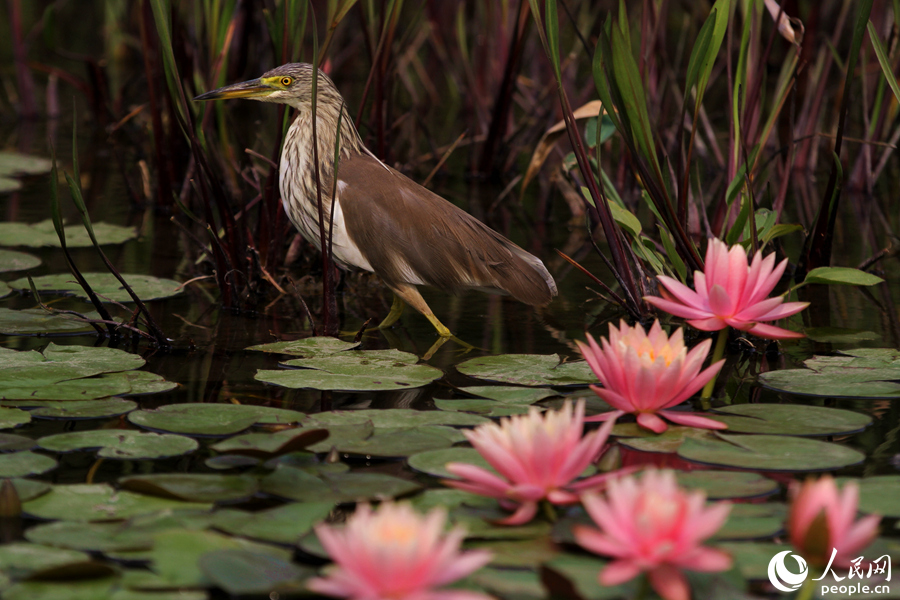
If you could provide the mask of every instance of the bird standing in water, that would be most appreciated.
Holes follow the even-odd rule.
[[[246,98],[289,105],[299,112],[286,134],[280,161],[280,190],[285,213],[307,241],[322,250],[313,148],[313,73],[318,73],[315,115],[321,192],[326,232],[332,229],[332,252],[335,262],[344,268],[353,266],[376,273],[395,294],[391,311],[379,327],[386,328],[395,323],[407,303],[427,318],[443,338],[452,334],[434,315],[415,286],[428,285],[452,294],[470,288],[509,295],[526,304],[545,307],[557,293],[556,283],[540,260],[459,208],[380,161],[364,145],[345,108],[344,102],[331,79],[310,64],[296,63],[277,67],[257,79],[227,86],[199,95],[195,100]],[[333,186],[336,141],[340,150],[337,185]]]

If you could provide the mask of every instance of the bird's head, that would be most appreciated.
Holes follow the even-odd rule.
[[[334,103],[339,107],[342,103],[341,96],[329,77],[308,63],[291,63],[280,66],[265,73],[257,79],[229,85],[203,94],[193,98],[199,101],[223,99],[248,98],[266,102],[272,102],[286,104],[298,109],[311,106],[312,100],[312,92],[313,72],[318,72],[317,105]]]

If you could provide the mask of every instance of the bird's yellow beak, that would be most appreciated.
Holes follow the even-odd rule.
[[[267,96],[278,90],[269,85],[261,78],[225,86],[198,96],[193,99],[196,101],[200,101],[224,99],[251,98],[258,98]]]

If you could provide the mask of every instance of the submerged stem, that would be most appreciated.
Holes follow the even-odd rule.
[[[719,333],[710,364],[714,364],[723,357],[728,336],[729,328],[725,327],[719,331]],[[705,385],[702,391],[701,398],[704,410],[708,408],[707,404],[712,395],[717,376],[715,376]]]

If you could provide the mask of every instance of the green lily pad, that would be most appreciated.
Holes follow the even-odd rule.
[[[47,405],[31,412],[33,417],[49,419],[84,419],[107,418],[125,414],[137,408],[137,402],[117,398],[109,399],[47,403]]]
[[[709,430],[689,427],[675,426],[669,426],[666,431],[661,434],[656,434],[651,431],[639,426],[635,423],[619,423],[614,426],[612,435],[617,437],[617,443],[632,449],[647,452],[670,453],[676,452],[686,439],[692,438],[703,439],[715,439],[713,433]]]
[[[757,473],[734,471],[708,470],[698,470],[696,471],[676,471],[676,477],[679,485],[688,489],[695,490],[699,489],[705,492],[708,500],[716,500],[740,498],[752,498],[770,495],[776,493],[779,489],[778,483]]]
[[[159,474],[141,475],[120,478],[118,483],[121,488],[140,493],[167,498],[199,502],[218,502],[242,500],[254,495],[258,488],[258,479],[249,475],[235,475],[188,473],[163,473]]]
[[[15,179],[3,176],[0,176],[0,194],[12,192],[18,190],[22,188],[22,183]]]
[[[321,412],[309,416],[308,424],[313,426],[330,428],[331,426],[357,424],[369,421],[377,428],[384,427],[417,427],[429,425],[464,426],[475,426],[491,421],[481,416],[441,411],[422,411],[410,409],[392,409],[388,410],[372,409],[363,410]]]
[[[434,399],[434,406],[440,410],[474,413],[486,417],[497,418],[523,414],[527,414],[529,410],[528,405],[507,404],[493,400],[483,399],[454,398],[456,399]]]
[[[485,567],[475,572],[464,581],[474,584],[500,598],[511,600],[543,599],[547,596],[538,573],[533,570],[509,569],[496,569],[489,567]]]
[[[35,351],[19,352],[0,347],[0,389],[30,387],[35,388],[67,380],[93,376],[98,374],[136,369],[142,366],[145,361],[139,356],[118,349],[101,347],[61,346],[51,343],[42,353]]]
[[[733,435],[717,434],[717,439],[686,439],[676,452],[684,459],[704,464],[755,470],[795,472],[806,472],[836,469],[860,463],[865,459],[865,455],[847,446],[806,438],[770,435]]]
[[[490,472],[496,472],[493,468],[474,448],[464,447],[456,447],[442,449],[430,450],[414,454],[407,459],[408,465],[415,470],[435,477],[448,478],[457,478],[445,469],[448,462],[459,462],[471,464],[485,469]]]
[[[585,361],[560,363],[560,358],[556,355],[507,354],[474,358],[456,365],[459,372],[474,378],[496,381],[514,385],[537,387],[542,386],[562,386],[577,385],[584,386],[597,383],[597,378]]]
[[[334,505],[330,502],[295,502],[256,512],[250,512],[234,509],[225,509],[217,511],[214,516],[213,526],[217,529],[233,535],[282,544],[292,545],[303,535],[309,532],[314,525],[324,520],[330,513]]]
[[[534,568],[545,562],[550,561],[560,553],[559,547],[546,535],[536,538],[524,540],[476,541],[467,546],[473,549],[483,549],[491,551],[494,555],[490,565],[497,567]]]
[[[166,405],[156,409],[130,412],[127,419],[134,424],[148,429],[193,435],[201,435],[218,436],[235,434],[244,430],[255,424],[288,424],[302,422],[306,416],[300,412],[263,406],[227,404],[219,403],[186,403]]]
[[[167,530],[153,535],[154,546],[149,553],[151,571],[143,575],[135,573],[128,580],[129,587],[136,589],[168,589],[180,587],[209,587],[214,584],[201,570],[199,560],[206,553],[221,550],[238,550],[243,549],[266,554],[284,560],[289,560],[291,555],[289,550],[232,537],[211,531],[199,531]]]
[[[820,436],[846,434],[861,431],[871,424],[872,420],[870,416],[856,412],[825,407],[789,404],[742,404],[720,408],[709,418],[727,424],[729,432],[808,436]]]
[[[37,386],[31,385],[11,385],[0,391],[0,398],[5,400],[4,405],[11,406],[11,400],[21,400],[16,406],[39,406],[34,402],[44,400],[85,401],[124,395],[142,395],[165,392],[177,388],[177,383],[167,381],[159,375],[145,371],[131,371],[129,372],[107,373],[95,377],[75,379]]]
[[[210,447],[216,451],[222,453],[236,454],[260,459],[264,459],[304,449],[329,437],[329,430],[300,427],[272,433],[267,432],[251,433],[233,437],[220,442]]]
[[[107,484],[69,484],[67,485],[55,485],[48,493],[23,503],[23,512],[36,518],[75,521],[103,521],[127,519],[136,516],[165,510],[188,509],[208,510],[212,506],[207,503],[195,503],[179,501],[143,495],[121,490],[116,490]]]
[[[41,264],[41,259],[33,255],[25,253],[2,249],[0,249],[0,273],[26,270],[31,269]]]
[[[51,219],[31,224],[16,222],[0,222],[0,245],[5,246],[48,247],[61,247],[57,234]],[[137,231],[131,227],[124,227],[101,222],[93,222],[93,228],[96,238],[101,245],[112,244],[120,244],[137,237]],[[90,247],[92,243],[82,223],[64,226],[67,247],[71,248]]]
[[[52,161],[46,158],[16,152],[2,151],[0,154],[0,175],[5,176],[28,175],[34,175],[51,172],[52,167]]]
[[[31,416],[28,412],[15,408],[0,407],[0,429],[13,428],[31,421]]]
[[[843,356],[816,356],[803,362],[807,368],[779,370],[760,374],[759,381],[761,385],[774,390],[798,395],[824,397],[870,398],[875,399],[900,397],[900,354],[900,350],[883,348],[877,349],[862,349],[842,351]]]
[[[302,470],[279,465],[274,472],[261,479],[261,491],[279,497],[302,502],[329,502],[338,503],[386,499],[409,494],[422,487],[416,482],[378,473],[350,472],[316,476]]]
[[[733,504],[727,520],[723,526],[716,533],[713,539],[718,540],[747,540],[771,538],[778,534],[783,530],[788,511],[785,504],[768,502],[761,504]]]
[[[32,438],[9,433],[0,433],[0,452],[4,453],[25,450],[29,450],[35,447],[36,443]]]
[[[7,335],[38,335],[95,333],[95,329],[91,325],[72,315],[52,313],[40,308],[16,310],[0,307],[0,334]],[[90,319],[101,319],[100,315],[94,311],[83,314]]]
[[[305,591],[304,581],[316,573],[312,567],[302,567],[291,562],[287,559],[274,556],[270,554],[241,549],[228,549],[208,552],[199,557],[198,564],[202,572],[217,587],[232,595],[257,594],[280,594],[289,591]]]
[[[12,482],[19,500],[23,502],[36,498],[46,493],[52,488],[51,484],[41,481],[19,478],[15,478],[8,480]]]
[[[53,469],[57,466],[57,461],[50,457],[29,451],[19,451],[21,452],[7,453],[0,454],[0,477],[4,478],[11,477],[22,477],[41,474]]]
[[[6,282],[0,281],[0,298],[3,298],[9,295],[14,291],[9,287]]]
[[[573,587],[579,598],[586,600],[602,600],[635,597],[638,587],[635,580],[616,586],[602,586],[598,580],[598,574],[609,562],[593,556],[568,553],[561,553],[543,565],[543,577],[545,582],[559,581],[553,577],[554,574],[567,580],[558,584],[563,585],[567,582]]]
[[[458,389],[461,391],[476,396],[490,399],[499,402],[509,404],[530,405],[546,398],[559,395],[551,390],[511,386],[467,386]]]
[[[881,339],[880,335],[874,332],[865,330],[839,327],[812,327],[804,329],[804,333],[808,339],[816,342],[844,344]]]
[[[898,499],[900,495],[900,475],[883,475],[861,478],[852,478],[846,477],[838,478],[837,482],[841,485],[851,481],[855,482],[859,488],[859,510],[864,513],[874,513],[886,518],[900,518],[900,503]]]
[[[144,301],[171,297],[182,293],[181,284],[173,280],[138,274],[121,274],[138,297]],[[101,301],[114,302],[133,302],[132,298],[115,276],[110,273],[89,273],[82,274]],[[34,285],[40,293],[58,293],[74,295],[78,297],[88,298],[83,289],[70,273],[69,274],[47,275],[33,278]],[[27,277],[9,282],[10,286],[16,289],[29,290],[30,288]]]
[[[358,429],[343,428],[327,439],[308,448],[314,452],[327,452],[334,448],[341,453],[367,456],[390,457],[405,457],[420,451],[441,448],[448,448],[455,443],[466,440],[464,436],[455,429],[443,426],[422,426],[417,428],[399,427],[394,428],[386,427],[375,428],[370,435],[359,437],[355,435]]]
[[[113,576],[108,576],[97,579],[57,581],[21,581],[2,591],[4,600],[118,600],[118,595],[114,592],[119,578]]]
[[[320,336],[285,342],[277,342],[251,346],[247,350],[294,355],[305,358],[323,357],[359,347],[360,342],[346,342],[332,337]]]
[[[39,544],[23,542],[13,542],[0,545],[0,570],[16,578],[24,578],[34,573],[73,564],[82,564],[90,560],[90,556],[83,552],[72,550],[56,548]]]
[[[723,542],[717,546],[732,555],[734,564],[746,579],[768,581],[768,564],[776,554],[782,551],[791,549],[790,545],[778,544],[771,542]]]
[[[103,458],[128,459],[156,459],[184,455],[197,449],[198,445],[196,440],[181,435],[161,434],[131,430],[108,429],[77,431],[46,436],[38,440],[39,446],[46,450],[62,452],[99,448],[97,456]]]
[[[314,358],[289,360],[283,365],[296,369],[259,370],[255,376],[257,380],[286,387],[325,390],[368,391],[406,389],[424,386],[443,376],[443,371],[427,365],[416,364],[419,359],[415,354],[392,350],[350,351]]]

